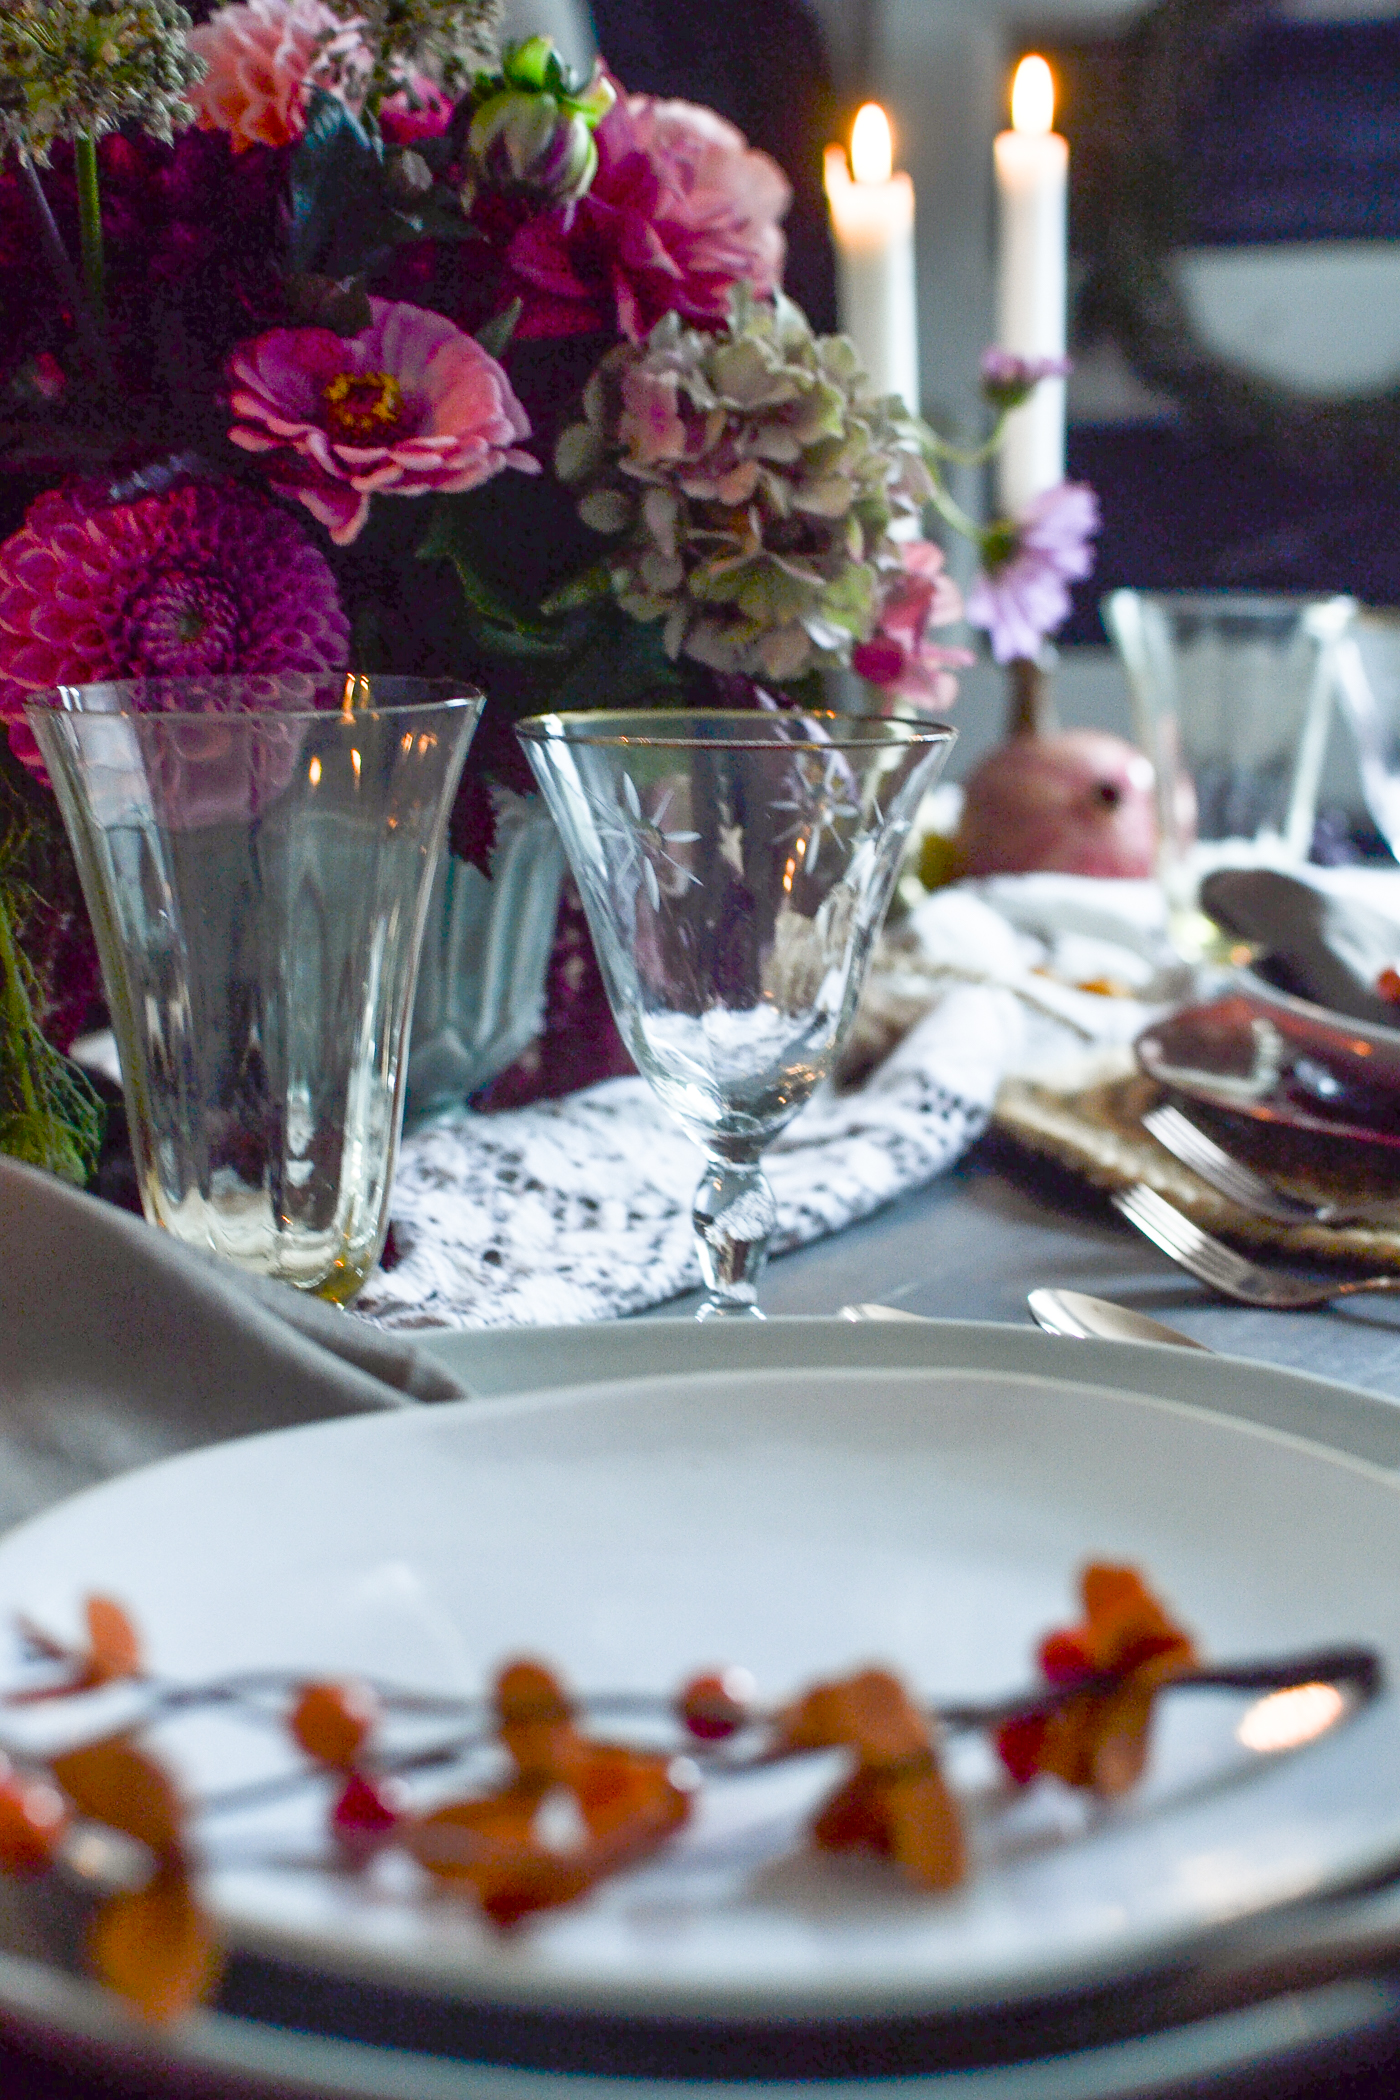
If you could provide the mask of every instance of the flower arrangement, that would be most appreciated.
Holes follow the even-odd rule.
[[[510,722],[538,708],[647,703],[787,696],[825,671],[854,669],[886,705],[948,705],[964,653],[943,637],[963,608],[924,522],[932,510],[980,541],[985,567],[970,604],[999,657],[1027,651],[1062,615],[1094,521],[1088,492],[1060,491],[1024,522],[978,531],[945,493],[943,462],[962,457],[893,399],[875,398],[849,342],[818,337],[781,291],[788,184],[779,168],[711,110],[627,92],[603,67],[575,79],[543,36],[498,50],[495,0],[233,0],[194,24],[176,0],[15,0],[0,12],[0,511],[0,716],[7,724],[0,896],[14,967],[0,941],[0,1148],[14,1144],[5,1075],[43,1064],[42,1030],[62,1049],[92,1009],[76,961],[81,905],[70,869],[39,871],[64,849],[22,706],[52,684],[128,675],[295,668],[472,674],[491,695],[453,822],[453,849],[489,870],[494,785],[529,791]],[[82,1128],[21,1103],[26,1155],[79,1176],[92,1148],[92,1117]],[[1043,373],[1005,359],[984,374],[989,401],[1004,416]]]

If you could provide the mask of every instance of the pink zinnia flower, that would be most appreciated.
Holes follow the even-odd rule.
[[[344,24],[322,0],[239,0],[216,10],[209,20],[189,31],[188,43],[209,67],[205,77],[187,92],[200,128],[228,133],[235,153],[254,145],[281,147],[300,139],[305,129],[307,103],[311,88],[318,84],[356,100],[353,87],[371,63],[357,28]]]
[[[904,700],[918,707],[947,709],[957,698],[957,681],[951,673],[975,661],[967,649],[938,644],[928,639],[928,630],[955,622],[963,616],[961,593],[945,571],[943,551],[931,542],[916,540],[900,544],[904,571],[887,590],[874,636],[853,650],[852,667],[868,681],[885,689],[890,699]]]
[[[792,199],[788,180],[767,154],[749,148],[742,133],[711,111],[681,101],[636,96],[620,99],[596,129],[599,166],[590,190],[576,206],[539,215],[517,230],[507,254],[527,302],[518,332],[525,338],[619,329],[639,342],[666,312],[674,310],[691,323],[715,326],[727,319],[730,290],[741,280],[765,297],[781,284],[786,243],[779,224]]]
[[[340,669],[348,659],[349,629],[328,563],[286,512],[234,483],[194,481],[130,502],[104,505],[81,488],[47,492],[33,504],[22,527],[0,547],[0,716],[9,722],[12,749],[41,779],[45,773],[22,710],[26,698],[58,684],[81,684],[130,677],[193,677],[223,673],[316,672]]]
[[[473,340],[445,318],[409,303],[371,299],[371,327],[349,340],[322,328],[274,329],[238,347],[230,362],[234,444],[262,455],[270,485],[304,504],[341,546],[355,540],[368,517],[371,495],[415,496],[434,491],[454,493],[470,490],[508,467],[538,474],[539,462],[518,447],[531,427],[502,367]]]
[[[1034,498],[1014,521],[993,525],[983,536],[984,569],[976,578],[967,606],[968,621],[989,631],[996,662],[1035,657],[1044,638],[1062,623],[1071,608],[1067,583],[1088,576],[1095,560],[1089,543],[1101,524],[1095,492],[1085,484],[1062,483]]]

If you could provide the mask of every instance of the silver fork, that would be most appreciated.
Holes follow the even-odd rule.
[[[1178,1108],[1164,1102],[1143,1116],[1142,1125],[1163,1147],[1211,1186],[1243,1210],[1281,1223],[1338,1226],[1353,1224],[1393,1224],[1400,1220],[1400,1206],[1384,1204],[1356,1205],[1329,1203],[1315,1206],[1285,1194],[1251,1168],[1231,1155]]]
[[[1140,1183],[1113,1195],[1112,1202],[1121,1215],[1168,1256],[1220,1295],[1251,1305],[1284,1310],[1316,1309],[1335,1298],[1368,1292],[1400,1293],[1400,1273],[1386,1273],[1351,1279],[1316,1279],[1251,1261],[1201,1229],[1147,1185]]]

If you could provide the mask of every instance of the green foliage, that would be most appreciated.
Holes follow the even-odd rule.
[[[0,772],[0,1152],[84,1186],[96,1166],[105,1120],[104,1109],[83,1074],[55,1051],[43,1036],[36,1015],[40,988],[20,944],[26,923],[35,913],[46,854],[31,811],[12,782]]]
[[[290,268],[295,277],[319,276],[340,281],[363,275],[398,244],[428,238],[466,240],[476,237],[453,200],[435,188],[408,204],[394,188],[394,165],[386,163],[382,138],[374,125],[361,123],[334,95],[317,88],[311,96],[306,129],[292,158]]]
[[[514,601],[484,573],[487,557],[481,535],[491,529],[490,509],[469,497],[440,499],[417,558],[449,561],[456,572],[474,647],[488,667],[481,673],[490,687],[489,662],[510,665],[517,712],[589,709],[682,701],[685,677],[665,655],[659,623],[639,624],[616,604],[607,563],[591,564],[533,606]]]

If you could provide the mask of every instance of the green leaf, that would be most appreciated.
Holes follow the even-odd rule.
[[[474,557],[473,537],[486,521],[479,506],[471,506],[469,499],[445,497],[438,500],[427,532],[417,551],[418,560],[449,560],[455,569],[467,606],[478,621],[512,638],[511,654],[535,654],[537,649],[523,649],[517,645],[527,642],[536,644],[547,653],[568,653],[569,644],[550,624],[513,605],[484,577]],[[499,638],[490,645],[504,648]]]
[[[540,609],[542,615],[548,617],[580,610],[611,599],[613,592],[611,568],[607,561],[600,561],[564,583],[543,600]]]
[[[550,698],[550,707],[561,712],[630,707],[643,703],[664,704],[684,693],[683,675],[665,654],[662,625],[658,622],[640,624],[610,605],[595,622],[591,638],[578,653]]]
[[[517,297],[506,308],[486,322],[476,335],[476,341],[487,354],[498,361],[503,357],[510,343],[521,314],[523,302]]]
[[[298,274],[317,273],[339,280],[360,273],[378,256],[405,236],[410,223],[393,206],[385,189],[382,140],[362,126],[337,98],[318,88],[311,95],[306,129],[294,153],[291,168],[291,269]],[[418,227],[406,237],[418,237]]]

